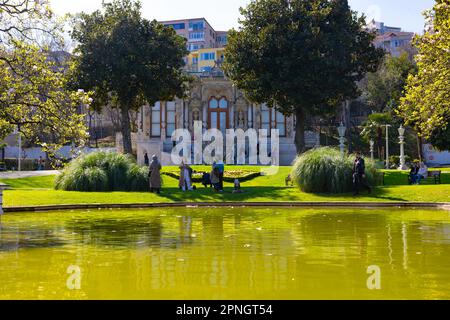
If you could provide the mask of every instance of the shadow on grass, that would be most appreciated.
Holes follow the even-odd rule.
[[[273,202],[314,201],[375,201],[380,200],[399,201],[401,202],[409,200],[401,198],[388,196],[390,193],[388,188],[375,188],[372,194],[361,193],[361,196],[355,196],[351,193],[341,194],[308,194],[301,191],[295,187],[247,187],[243,189],[244,193],[233,194],[233,188],[227,188],[222,192],[216,192],[212,189],[202,187],[194,191],[183,192],[176,188],[164,188],[159,197],[164,198],[170,201],[179,202],[230,202],[261,201]]]

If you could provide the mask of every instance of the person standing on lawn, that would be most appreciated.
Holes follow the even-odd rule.
[[[161,175],[160,170],[161,172],[162,167],[156,155],[153,155],[151,165],[150,163],[149,170],[149,178],[150,190],[151,192],[155,192],[160,195],[162,183],[161,179]]]
[[[360,188],[363,187],[367,189],[370,195],[371,192],[371,188],[368,183],[366,178],[365,169],[365,162],[363,158],[362,157],[360,152],[356,152],[355,156],[356,156],[354,163],[353,172],[353,180],[354,196],[359,195]]]
[[[215,191],[218,192],[220,192],[221,191],[220,186],[220,173],[218,168],[214,165],[213,166],[212,170],[210,174],[210,179]]]
[[[223,162],[221,161],[220,161],[214,166],[218,169],[219,177],[219,191],[223,191],[223,186],[224,176],[225,166]]]
[[[183,161],[180,166],[180,171],[179,188],[183,190],[184,191],[188,190],[189,191],[193,190],[192,181],[192,177],[193,171],[191,167]]]

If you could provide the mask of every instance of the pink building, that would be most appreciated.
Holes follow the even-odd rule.
[[[166,26],[171,26],[174,28],[178,35],[182,36],[187,39],[187,49],[190,51],[195,51],[208,48],[219,48],[225,46],[227,41],[227,31],[215,31],[205,18],[196,18],[194,19],[188,19],[164,21],[159,22]]]

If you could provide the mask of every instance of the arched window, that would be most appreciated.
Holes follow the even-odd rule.
[[[224,97],[219,99],[212,97],[209,102],[208,115],[209,113],[209,128],[213,128],[218,129],[224,134],[225,134],[228,127],[229,120],[228,105],[228,100]]]

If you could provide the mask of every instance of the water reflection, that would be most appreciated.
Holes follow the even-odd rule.
[[[34,270],[43,278],[39,280],[49,288],[57,287],[62,280],[50,271],[56,265],[67,266],[76,261],[84,271],[83,294],[90,298],[217,299],[384,298],[450,298],[450,219],[448,213],[437,211],[404,211],[338,210],[256,209],[220,209],[128,211],[105,213],[76,213],[54,219],[50,213],[35,223],[35,227],[26,229],[32,215],[8,216],[0,238],[2,248],[13,239],[47,240],[49,244],[40,246],[39,258],[52,257],[48,265],[36,265],[37,256],[25,246],[16,246],[24,249],[19,260],[13,256],[0,256],[7,265],[21,264],[14,269],[0,268],[0,278],[7,269],[12,283],[2,284],[5,288],[22,285],[21,289],[32,289],[31,282],[20,274],[23,268]],[[382,271],[383,291],[377,292],[366,290],[367,268],[371,265],[378,265]],[[52,242],[65,247],[64,252],[52,250]],[[9,241],[4,242],[6,229]]]
[[[21,249],[31,249],[46,248],[59,247],[64,245],[66,242],[59,238],[55,235],[53,230],[38,228],[31,228],[25,229],[5,226],[0,222],[0,251],[15,251]]]

